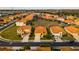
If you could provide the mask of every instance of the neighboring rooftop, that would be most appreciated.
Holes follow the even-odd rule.
[[[62,28],[59,26],[51,26],[50,28],[52,32],[56,33],[63,32],[64,32],[63,28]]]
[[[76,21],[75,24],[78,25],[79,25],[79,21]]]
[[[70,24],[74,23],[74,21],[69,19],[63,21],[66,23],[70,23]]]
[[[21,26],[16,30],[23,30],[23,31],[27,30],[31,31],[31,26],[27,25],[25,26]]]
[[[68,26],[64,28],[72,33],[78,33],[79,31],[79,29],[73,26]]]

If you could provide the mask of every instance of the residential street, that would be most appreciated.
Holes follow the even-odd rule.
[[[12,21],[6,24],[1,27],[0,26],[0,31],[4,30],[5,29],[10,26],[16,22],[16,20],[12,20]]]

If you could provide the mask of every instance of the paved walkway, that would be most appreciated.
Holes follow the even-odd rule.
[[[35,35],[34,43],[35,42],[40,42],[40,35]]]

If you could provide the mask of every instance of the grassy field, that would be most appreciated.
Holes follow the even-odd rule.
[[[15,23],[14,25],[1,32],[0,34],[3,38],[13,40],[21,40],[21,36],[20,38],[17,34],[17,31],[16,31],[18,27],[16,25],[15,27]]]

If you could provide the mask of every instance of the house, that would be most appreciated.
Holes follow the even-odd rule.
[[[79,21],[75,21],[74,23],[75,25],[79,25]]]
[[[64,32],[63,28],[60,27],[60,26],[54,25],[56,26],[51,26],[50,29],[50,33],[51,31],[52,35],[62,37],[62,33]]]
[[[7,17],[2,17],[1,20],[2,18],[1,23],[3,20],[3,23],[7,23],[11,21],[11,19],[10,18],[6,16]]]
[[[14,15],[14,18],[20,17],[21,15],[22,14],[18,14]]]
[[[23,17],[22,19],[17,21],[16,24],[16,26],[22,26],[26,25],[26,22],[32,20],[34,15],[35,14],[29,14],[31,15],[27,15],[24,19]]]
[[[35,27],[35,33],[34,31],[35,35],[40,35],[42,37],[47,34],[47,31],[45,27],[43,26],[39,26]]]
[[[62,17],[59,17],[55,20],[62,21],[66,20]]]
[[[51,32],[53,36],[54,34],[55,41],[58,42],[62,42],[64,40],[61,39],[64,32],[63,28],[60,27],[60,26],[54,25],[56,26],[51,26],[50,28],[50,32]]]
[[[16,26],[24,26],[25,25],[23,21],[17,21],[16,24]]]
[[[69,26],[65,27],[65,30],[70,34],[74,35],[79,33],[79,29],[73,26]]]
[[[48,19],[52,19],[54,17],[50,14],[45,14],[45,18]]]
[[[79,25],[79,18],[76,18],[74,23],[75,25]]]
[[[63,21],[66,23],[69,24],[74,24],[74,20],[68,19]]]
[[[35,32],[34,30],[35,38],[34,42],[40,42],[40,38],[41,38],[48,33],[47,32],[47,31],[45,27],[43,26],[39,26],[35,27]]]
[[[79,28],[77,28],[73,26],[68,26],[64,28],[67,32],[73,36],[76,40],[77,41],[79,42]]]
[[[58,15],[54,15],[46,13],[47,14],[44,14],[40,17],[47,19],[47,20],[50,19],[50,20],[58,18]]]
[[[30,34],[31,32],[31,26],[27,25],[25,26],[20,26],[17,30],[17,34],[20,35],[22,36],[20,37],[22,37],[27,34]]]
[[[33,13],[31,14],[26,16],[25,19],[25,20],[29,21],[32,20],[35,14]]]
[[[16,26],[25,26],[26,25],[26,21],[23,19],[19,20],[16,21]]]

